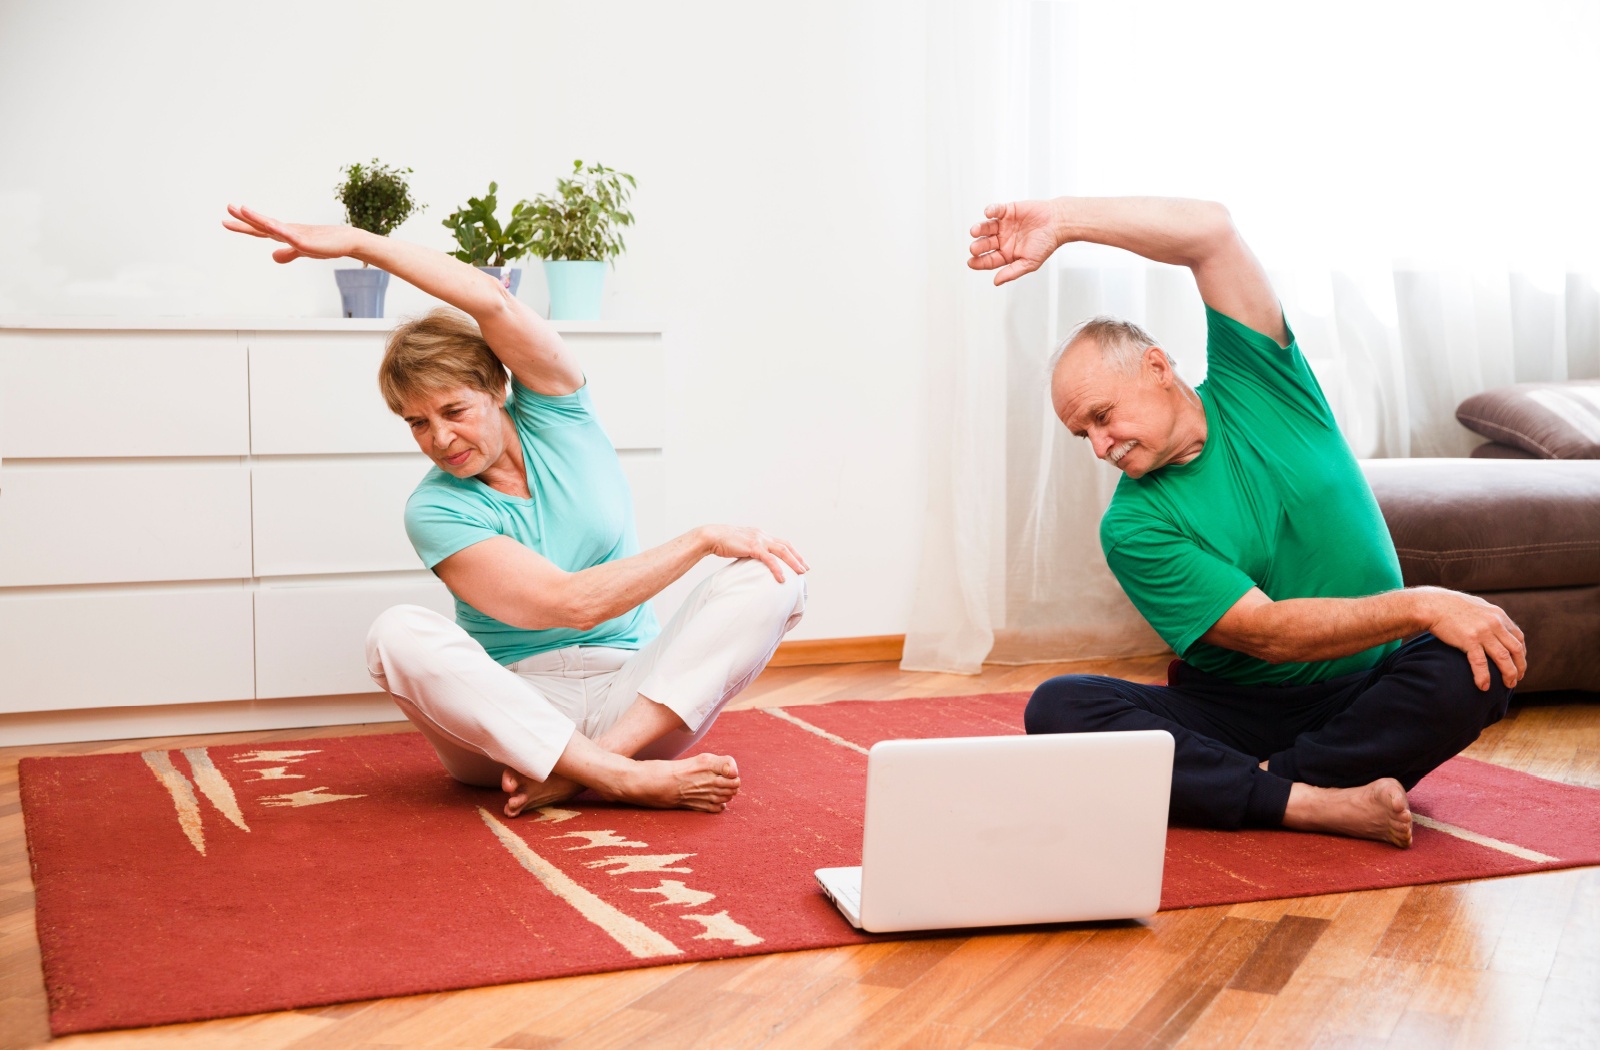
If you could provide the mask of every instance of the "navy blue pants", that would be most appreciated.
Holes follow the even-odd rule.
[[[1477,689],[1465,654],[1428,634],[1413,639],[1369,671],[1303,686],[1247,686],[1227,682],[1177,661],[1167,686],[1144,685],[1103,676],[1067,675],[1047,680],[1034,691],[1024,714],[1028,734],[1149,729],[1169,730],[1176,742],[1170,812],[1171,823],[1230,829],[1281,825],[1292,782],[1328,787],[1353,787],[1391,776],[1409,790],[1425,775],[1472,743],[1485,728],[1503,717],[1511,693],[1491,662],[1489,690]]]

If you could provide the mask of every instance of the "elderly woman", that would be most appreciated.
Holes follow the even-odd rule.
[[[641,553],[636,539],[631,498],[618,458],[594,415],[584,374],[554,329],[489,275],[439,252],[347,227],[286,224],[242,206],[229,206],[227,229],[280,242],[274,260],[348,257],[383,269],[454,306],[399,325],[390,336],[378,379],[383,396],[433,463],[406,503],[405,526],[415,550],[455,596],[456,622],[414,605],[390,608],[375,621],[367,640],[368,671],[433,745],[448,772],[463,783],[505,790],[507,816],[570,797],[587,787],[608,798],[644,805],[720,812],[739,789],[738,767],[732,757],[705,754],[680,758],[706,732],[722,707],[757,675],[804,610],[806,563],[790,545],[753,528],[708,524]],[[737,559],[701,582],[663,631],[647,602],[707,556]]]

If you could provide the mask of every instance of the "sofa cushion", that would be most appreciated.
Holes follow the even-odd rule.
[[[1525,383],[1484,392],[1465,399],[1456,410],[1457,420],[1464,426],[1496,442],[1520,448],[1540,458],[1563,459],[1600,459],[1600,380],[1577,380],[1558,383]]]
[[[1436,585],[1475,593],[1536,588],[1585,586],[1600,583],[1600,463],[1585,461],[1462,459],[1373,459],[1362,464],[1393,538],[1406,585]]]
[[[1488,442],[1475,447],[1470,453],[1471,458],[1516,459],[1521,460],[1546,458],[1526,451],[1517,447],[1497,442]]]

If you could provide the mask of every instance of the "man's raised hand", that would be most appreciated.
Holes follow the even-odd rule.
[[[785,541],[768,535],[756,528],[724,525],[709,525],[701,527],[701,534],[709,553],[719,557],[738,559],[751,558],[764,563],[780,583],[785,579],[782,566],[786,564],[797,574],[805,574],[810,567],[796,550]]]
[[[1059,245],[1053,206],[1049,201],[1020,201],[988,206],[985,210],[986,219],[974,225],[970,231],[973,240],[969,248],[971,255],[966,265],[975,270],[997,270],[993,283],[998,286],[1038,269]]]
[[[1526,673],[1526,647],[1523,632],[1500,608],[1476,596],[1440,588],[1416,588],[1425,593],[1429,611],[1430,631],[1441,640],[1465,653],[1471,666],[1476,686],[1485,691],[1490,687],[1489,662],[1493,661],[1508,688],[1514,688]]]
[[[349,256],[355,249],[361,233],[350,226],[310,225],[282,222],[241,205],[229,204],[228,209],[230,218],[223,220],[223,226],[232,231],[279,242],[286,246],[274,250],[273,257],[278,263],[287,263],[301,257],[325,259]]]

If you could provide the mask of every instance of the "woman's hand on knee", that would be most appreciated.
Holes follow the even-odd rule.
[[[786,541],[771,536],[756,528],[725,525],[706,525],[699,530],[708,553],[720,557],[736,559],[748,558],[763,562],[779,582],[784,582],[783,566],[786,565],[799,575],[809,571],[809,566],[797,551]]]

